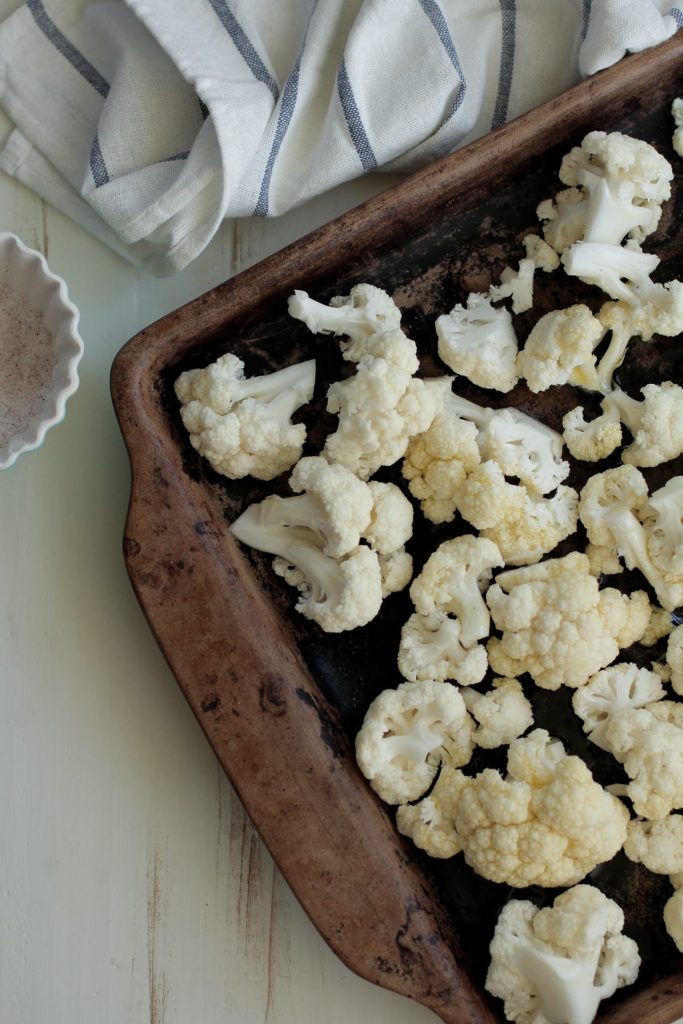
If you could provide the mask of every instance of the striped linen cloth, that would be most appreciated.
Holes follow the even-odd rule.
[[[0,0],[0,102],[16,126],[0,155],[0,167],[141,266],[158,275],[180,271],[206,247],[225,217],[278,215],[344,181],[374,169],[409,171],[460,147],[625,55],[665,41],[683,22],[683,9],[659,0],[114,0],[86,0]]]

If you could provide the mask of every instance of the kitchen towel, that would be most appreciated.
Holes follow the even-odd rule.
[[[28,0],[23,4],[0,0],[0,103],[16,126],[0,155],[0,167],[141,266],[158,275],[180,271],[206,247],[225,217],[275,216],[338,184],[376,168],[406,172],[460,147],[624,56],[664,41],[683,23],[683,9],[655,0],[124,0]]]

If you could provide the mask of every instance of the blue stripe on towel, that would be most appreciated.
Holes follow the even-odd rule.
[[[301,60],[300,55],[285,84],[282,94],[279,113],[273,141],[268,159],[257,202],[253,212],[254,216],[267,216],[269,205],[269,188],[275,161],[292,118],[296,104]]]
[[[44,34],[55,47],[81,75],[102,97],[106,98],[110,88],[109,84],[104,78],[75,46],[68,39],[58,28],[49,16],[41,0],[27,0],[27,6],[37,25]]]
[[[350,135],[364,170],[371,170],[377,166],[377,161],[360,116],[346,68],[345,60],[342,59],[337,75],[337,89],[349,131]]]
[[[683,11],[679,8],[673,7],[669,13],[674,19],[678,27],[683,27]]]
[[[514,65],[516,37],[516,0],[499,0],[502,23],[502,31],[501,54],[498,89],[491,126],[492,130],[499,127],[506,122],[507,118]]]
[[[256,79],[266,85],[277,102],[279,95],[278,86],[243,29],[228,6],[226,0],[209,0],[210,5],[228,33],[238,51]]]
[[[581,41],[583,42],[586,38],[590,22],[592,5],[592,0],[583,0],[582,11],[582,18]]]
[[[108,183],[110,179],[104,159],[101,150],[98,137],[96,133],[91,147],[89,164],[96,188]]]
[[[461,86],[454,102],[444,121],[445,124],[461,106],[466,94],[466,82],[446,19],[437,0],[419,0],[420,5],[432,24],[459,78]]]

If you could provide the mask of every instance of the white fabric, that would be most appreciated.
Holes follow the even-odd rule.
[[[0,156],[0,166],[134,261],[160,275],[180,270],[204,249],[225,216],[277,215],[341,182],[373,169],[411,170],[468,142],[631,52],[652,46],[670,37],[683,22],[683,10],[659,0],[131,0],[30,0],[15,10],[14,0],[0,0],[0,102],[17,127]]]

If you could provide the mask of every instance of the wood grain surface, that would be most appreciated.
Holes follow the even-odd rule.
[[[652,138],[679,86],[683,43],[676,39],[659,50],[630,59],[449,159],[442,161],[147,329],[124,349],[113,364],[112,393],[134,471],[125,547],[127,566],[147,618],[194,712],[278,864],[320,932],[341,958],[363,976],[424,1003],[449,1024],[471,1024],[501,1019],[481,989],[482,962],[454,919],[473,902],[449,901],[414,852],[405,845],[355,769],[344,708],[306,661],[301,641],[255,563],[240,553],[229,535],[225,515],[247,492],[226,488],[204,472],[179,432],[171,385],[180,368],[204,364],[225,348],[255,352],[277,363],[277,343],[292,351],[282,312],[287,294],[296,286],[326,294],[343,291],[350,281],[370,278],[389,287],[403,307],[411,308],[418,338],[420,317],[431,315],[448,296],[457,246],[480,238],[480,258],[460,265],[459,281],[469,287],[493,268],[503,229],[492,230],[503,205],[524,220],[544,193],[536,191],[570,141],[592,127],[620,127]],[[622,1024],[637,1016],[650,1024],[665,1024],[683,1011],[683,989],[679,960],[652,954],[640,986],[605,1008],[604,1018]],[[662,238],[663,256],[680,261],[680,232],[675,224]]]

